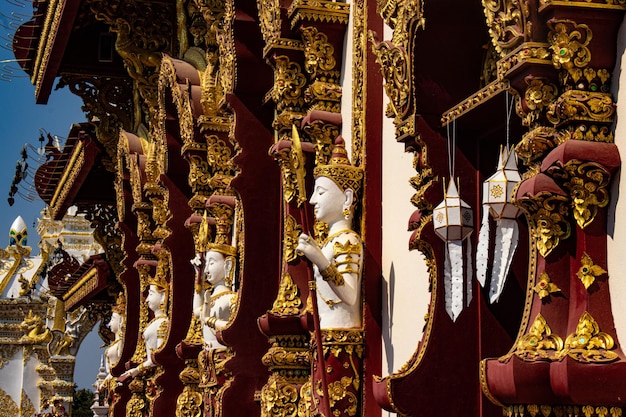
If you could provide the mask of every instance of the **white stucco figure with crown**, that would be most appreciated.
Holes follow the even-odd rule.
[[[145,301],[152,314],[152,318],[148,323],[145,328],[142,335],[146,350],[146,356],[143,362],[137,366],[127,370],[118,378],[121,383],[129,377],[135,377],[155,366],[153,359],[154,352],[158,350],[164,342],[167,331],[167,327],[169,324],[169,319],[167,315],[168,287],[167,282],[160,282],[154,280],[149,284],[148,293]]]
[[[361,406],[360,401],[363,374],[361,369],[363,336],[362,327],[362,269],[364,257],[362,239],[352,226],[363,174],[360,168],[352,166],[348,158],[343,139],[338,137],[328,164],[319,165],[314,169],[315,183],[310,201],[317,221],[328,224],[328,236],[319,243],[306,233],[301,234],[296,250],[312,263],[315,282],[315,294],[322,340],[312,339],[311,344],[315,351],[320,342],[323,346],[324,358],[320,360],[319,355],[313,354],[311,380],[301,388],[301,397],[306,405],[300,407],[311,411],[311,415],[324,414],[325,403],[329,408],[328,412],[335,416],[359,415],[357,411]]]

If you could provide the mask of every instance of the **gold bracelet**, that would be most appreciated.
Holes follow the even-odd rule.
[[[205,325],[206,325],[211,328],[215,329],[216,327],[216,325],[217,317],[213,316],[211,316],[205,319]]]
[[[328,282],[332,283],[337,286],[341,286],[344,285],[344,279],[337,269],[335,265],[331,262],[327,268],[320,272],[323,279]]]

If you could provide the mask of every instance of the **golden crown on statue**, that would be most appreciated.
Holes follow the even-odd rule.
[[[363,177],[363,169],[352,165],[348,157],[345,147],[345,142],[340,135],[335,140],[334,147],[328,164],[318,165],[314,170],[314,174],[315,178],[322,177],[327,177],[337,184],[338,187],[344,191],[348,189],[352,189],[355,195],[358,195]]]

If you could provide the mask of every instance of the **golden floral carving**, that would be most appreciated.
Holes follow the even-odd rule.
[[[387,106],[386,111],[386,116],[394,119],[394,124],[400,124],[408,109],[410,97],[412,82],[409,77],[411,73],[410,62],[405,49],[403,47],[394,45],[390,42],[376,42],[373,33],[370,31],[369,36],[373,52],[376,57],[376,61],[380,66],[382,75],[385,80],[384,89],[390,101]]]
[[[272,374],[261,390],[261,416],[268,417],[306,416],[308,414],[298,414],[298,408],[302,402],[300,398],[301,390],[305,388],[310,374],[310,364],[309,335],[277,335],[272,338],[272,346],[262,358],[263,364],[269,368]]]
[[[298,239],[301,232],[302,234],[302,229],[294,217],[288,214],[285,218],[284,227],[283,252],[284,250],[283,258],[286,263],[288,263],[297,259],[296,248],[298,244]]]
[[[34,405],[28,395],[23,388],[21,392],[20,407],[20,416],[29,417],[35,415],[36,410],[35,409]]]
[[[20,409],[17,403],[13,400],[9,394],[0,388],[0,408],[3,412],[4,415],[11,416],[20,416]]]
[[[261,391],[261,417],[298,417],[299,385],[293,383],[284,376],[276,374],[272,374],[269,378],[267,383],[263,387]]]
[[[554,283],[551,280],[547,273],[544,270],[541,274],[537,283],[533,288],[533,289],[538,295],[541,299],[547,298],[551,293],[561,292],[561,289]]]
[[[530,7],[527,2],[518,0],[483,0],[482,2],[490,35],[497,51],[503,56],[521,43],[531,38],[531,34],[532,25],[530,21]]]
[[[335,48],[328,40],[327,35],[316,28],[312,26],[308,26],[301,29],[301,34],[304,46],[305,64],[305,69],[311,76],[314,80],[320,77],[327,77],[328,81],[337,83],[339,72],[334,70],[337,63],[334,57]]]
[[[527,87],[524,96],[524,101],[529,111],[523,116],[523,124],[526,126],[530,126],[537,121],[538,121],[543,111],[552,103],[553,103],[558,95],[558,90],[557,86],[542,78],[528,77],[526,80]]]
[[[278,294],[270,311],[272,314],[280,316],[298,315],[302,306],[302,301],[301,301],[298,288],[288,272],[284,272],[281,278]]]
[[[527,334],[521,337],[518,341],[514,354],[521,359],[525,361],[551,360],[556,359],[556,354],[563,349],[563,340],[557,335],[553,335],[551,329],[541,314],[539,313],[536,317]]]
[[[573,208],[573,215],[578,225],[583,229],[593,222],[597,214],[598,208],[606,207],[609,201],[609,194],[608,187],[610,178],[610,174],[600,165],[594,162],[581,163],[580,161],[574,160],[562,165],[558,163],[548,169],[549,174],[554,178],[563,182],[564,186],[569,190]]]
[[[331,382],[328,386],[328,393],[330,406],[332,410],[337,402],[347,397],[349,398],[348,403],[349,405],[346,409],[342,410],[340,415],[355,416],[358,408],[358,402],[355,394],[347,389],[349,387],[353,384],[353,379],[349,377],[345,376],[338,381]],[[318,381],[316,388],[318,395],[323,396],[322,382]]]
[[[592,38],[592,31],[586,24],[579,24],[570,20],[557,20],[548,22],[550,30],[548,38],[552,52],[552,60],[555,68],[567,70],[575,83],[582,77],[583,73],[582,69],[588,65],[591,59],[591,53],[588,46]]]
[[[202,409],[203,399],[201,390],[195,385],[186,384],[182,392],[177,399],[176,412],[176,417],[202,417]]]
[[[615,348],[615,343],[612,337],[608,334],[601,331],[598,324],[589,313],[585,311],[580,318],[575,332],[571,334],[567,337],[563,351],[559,352],[561,357],[567,355],[578,362],[587,363],[602,363],[611,362],[619,358],[618,354],[612,350]]]
[[[577,126],[570,126],[562,133],[565,140],[571,139],[578,140],[583,140],[595,142],[610,143],[614,143],[614,133],[607,125],[581,124]]]
[[[304,104],[303,90],[306,83],[306,78],[302,71],[300,64],[292,61],[286,56],[282,55],[274,58],[275,65],[274,78],[274,83],[271,95],[272,100],[275,102],[279,111],[292,107],[302,107]]]
[[[531,233],[535,234],[537,238],[537,248],[540,254],[544,257],[548,256],[559,244],[563,240],[567,239],[570,235],[571,231],[571,227],[567,218],[569,211],[568,198],[560,195],[554,195],[548,192],[544,192],[532,197],[523,197],[518,200],[518,204],[524,209],[527,214],[531,228]]]
[[[600,276],[607,274],[607,271],[598,265],[594,264],[592,258],[586,253],[584,253],[581,258],[581,265],[579,269],[576,274],[583,284],[587,290],[595,281]]]
[[[277,0],[257,0],[257,5],[259,12],[259,24],[263,38],[266,44],[270,44],[281,35],[281,25],[282,23],[280,2]]]
[[[554,103],[550,105],[547,115],[548,120],[555,125],[560,125],[567,122],[576,121],[584,121],[608,123],[612,123],[614,119],[616,106],[610,93],[592,92],[577,90],[568,90],[559,97]]]
[[[561,134],[554,127],[538,126],[525,134],[515,148],[516,153],[526,166],[529,166],[539,164],[544,157],[561,142]]]

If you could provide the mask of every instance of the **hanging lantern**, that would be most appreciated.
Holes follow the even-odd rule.
[[[496,221],[495,246],[489,296],[491,303],[497,302],[502,292],[504,285],[519,239],[519,231],[516,219],[520,213],[520,209],[514,204],[513,191],[521,179],[517,166],[515,150],[501,147],[497,171],[483,183],[483,212],[477,252],[477,279],[484,288],[486,281],[490,235],[489,222],[489,215]]]
[[[433,210],[433,220],[435,233],[446,243],[444,270],[444,286],[446,311],[453,321],[457,319],[463,308],[464,289],[465,287],[465,305],[469,305],[472,299],[471,276],[471,242],[469,238],[473,229],[473,212],[469,205],[460,198],[458,190],[453,179],[451,178],[447,190],[444,194],[444,200]],[[467,266],[464,277],[463,240],[466,240],[466,248]]]

